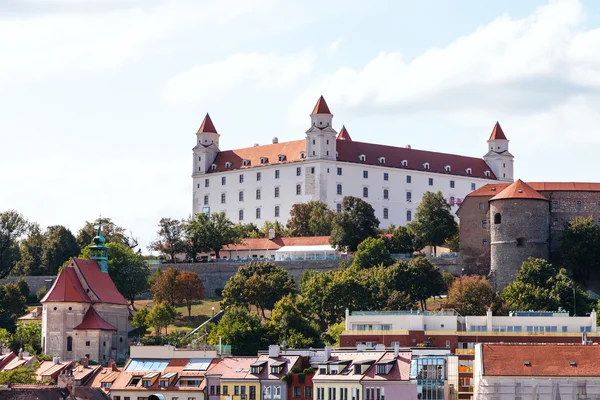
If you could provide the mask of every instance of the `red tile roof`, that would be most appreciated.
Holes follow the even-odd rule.
[[[86,259],[74,258],[73,261],[77,266],[89,288],[98,298],[100,302],[125,305],[129,304],[128,302],[117,289],[109,274],[102,272],[99,266],[95,261]]]
[[[539,192],[566,191],[600,191],[600,183],[574,182],[526,182],[530,187]],[[495,196],[510,185],[509,183],[493,183],[491,184],[487,184],[469,194],[468,197],[491,196]]]
[[[56,280],[51,288],[41,301],[42,303],[51,301],[72,302],[92,302],[83,288],[75,270],[73,263],[70,263],[61,270]]]
[[[345,126],[342,126],[342,128],[339,133],[337,137],[338,140],[341,140],[352,141],[352,140]]]
[[[264,250],[276,250],[285,246],[305,246],[326,245],[330,245],[329,236],[318,236],[316,237],[285,237],[272,239],[264,238],[254,238],[244,239],[242,243],[234,245],[225,246],[221,251]]]
[[[507,140],[507,139],[499,123],[497,121],[490,136],[489,140]]]
[[[526,183],[519,179],[508,186],[503,190],[495,196],[490,199],[490,201],[496,200],[507,199],[534,199],[548,201],[548,199],[542,195]]]
[[[208,113],[207,113],[198,131],[198,133],[204,132],[211,133],[217,133],[217,131]]]
[[[483,370],[483,376],[540,376],[567,377],[600,376],[600,346],[584,345],[508,345],[482,344]],[[531,366],[526,366],[524,362],[529,362]],[[571,366],[569,362],[574,362],[576,366]]]
[[[87,311],[84,317],[82,322],[73,329],[80,330],[116,330],[116,328],[102,318],[95,310],[92,305]]]
[[[394,352],[387,352],[378,362],[393,360],[392,367],[387,375],[380,375],[376,374],[376,364],[373,364],[366,372],[361,380],[368,381],[408,381],[410,378],[411,352],[400,352],[397,359],[394,360]]]
[[[312,112],[312,114],[331,114],[331,113],[327,104],[323,96],[320,96]]]
[[[379,158],[385,157],[385,166],[410,170],[427,171],[451,175],[468,176],[486,179],[497,179],[483,158],[470,157],[398,147],[352,141],[353,140],[337,140],[336,145],[338,154],[337,161],[357,163],[368,165],[381,165]],[[304,161],[301,157],[301,152],[306,152],[306,140],[301,140],[293,141],[219,152],[215,159],[216,169],[208,172],[220,172],[254,167],[265,165],[281,164]],[[260,163],[261,156],[268,160],[264,165]],[[360,161],[359,155],[366,155],[366,161]],[[279,155],[285,155],[282,161],[277,160]],[[248,165],[243,166],[243,160],[249,160]],[[404,159],[407,163],[406,168],[401,164]],[[429,163],[429,169],[425,168],[424,163]],[[227,162],[231,163],[230,168],[225,167]],[[489,171],[490,176],[485,176],[485,171]],[[446,172],[446,166],[450,166],[450,171]],[[466,171],[471,168],[471,175]]]

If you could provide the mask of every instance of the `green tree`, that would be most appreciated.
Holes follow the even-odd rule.
[[[413,309],[415,305],[414,301],[412,299],[409,294],[404,292],[395,290],[390,295],[387,301],[386,307],[384,307],[384,310],[389,311],[397,311]]]
[[[259,237],[268,238],[270,229],[273,229],[275,232],[275,237],[279,238],[280,237],[284,237],[288,234],[286,226],[278,221],[271,222],[266,220],[259,232]]]
[[[345,329],[345,322],[343,321],[338,323],[329,325],[326,331],[322,336],[323,340],[327,345],[331,346],[340,347],[340,336]]]
[[[566,224],[559,239],[559,243],[558,256],[564,266],[573,272],[574,278],[579,282],[585,282],[593,278],[598,278],[600,269],[600,227],[597,225],[592,217],[575,217]]]
[[[368,237],[376,237],[378,232],[379,220],[376,218],[373,207],[368,203],[356,197],[346,196],[342,202],[342,211],[334,216],[331,236],[330,240],[331,244],[340,250],[344,250],[353,252],[357,250],[359,244]]]
[[[268,343],[262,339],[266,337],[265,332],[259,317],[248,312],[245,308],[239,307],[230,307],[226,311],[217,326],[210,331],[208,338],[209,343],[216,345],[221,342],[232,346],[232,354],[237,356],[242,355],[251,355],[256,356],[258,350],[265,347]]]
[[[42,327],[40,323],[34,322],[29,323],[19,323],[16,330],[14,337],[14,341],[19,344],[20,348],[22,348],[32,354],[41,354],[42,350],[41,345],[41,341]]]
[[[293,205],[290,211],[290,218],[287,223],[287,227],[289,231],[290,236],[295,237],[318,236],[327,236],[331,234],[333,216],[333,212],[329,210],[326,203],[319,201],[310,201],[306,203],[300,203]]]
[[[8,283],[0,287],[0,328],[4,328],[10,331],[14,331],[18,317],[24,314],[26,310],[26,297],[21,292],[21,290],[16,283]]]
[[[138,240],[132,236],[128,235],[125,229],[117,225],[109,218],[103,218],[101,217],[92,222],[86,221],[83,227],[79,231],[76,238],[77,242],[82,249],[91,244],[98,231],[98,225],[102,223],[102,233],[108,243],[120,243],[134,250],[138,245]]]
[[[148,289],[148,280],[150,276],[150,269],[143,256],[128,246],[118,242],[110,242],[105,245],[108,249],[108,264],[109,274],[119,292],[129,301],[133,308],[135,297],[147,291]],[[88,246],[83,251],[80,257],[85,258],[90,258],[90,252]]]
[[[473,275],[474,276],[462,276],[454,280],[448,292],[448,300],[449,304],[458,309],[461,315],[484,315],[489,307],[490,307],[496,302],[496,294],[490,283],[485,277]]]
[[[362,269],[370,268],[374,266],[382,265],[387,266],[392,264],[393,260],[387,248],[383,239],[369,237],[359,244],[356,251],[352,262],[355,267]]]
[[[186,271],[179,273],[176,279],[177,290],[181,299],[188,310],[188,317],[191,317],[191,310],[194,300],[201,300],[205,298],[205,289],[202,281],[199,277],[197,273],[190,271]]]
[[[238,229],[239,235],[241,239],[254,238],[258,238],[262,237],[261,233],[259,229],[256,224],[252,223],[245,224],[239,223],[235,225],[236,229]]]
[[[411,228],[422,240],[425,245],[433,246],[435,251],[435,246],[440,246],[445,243],[446,239],[451,237],[458,232],[458,228],[454,218],[451,212],[451,206],[445,200],[440,190],[436,193],[430,192],[425,192],[421,203],[417,208],[414,219],[411,223]]]
[[[418,257],[405,264],[400,262],[399,267],[400,272],[397,276],[397,289],[408,293],[413,300],[420,302],[421,310],[426,310],[426,301],[428,298],[440,295],[444,289],[444,282],[438,267],[432,265],[425,257]]]
[[[285,340],[290,347],[295,348],[300,348],[317,347],[322,345],[320,341],[320,330],[317,324],[312,320],[306,317],[306,313],[298,303],[296,295],[288,294],[280,299],[275,305],[270,318],[265,327],[275,339],[277,343],[281,343]]]
[[[167,328],[174,320],[174,316],[177,314],[173,307],[167,304],[163,303],[159,303],[153,306],[148,314],[146,319],[148,326],[153,327],[157,337],[161,334],[162,330]]]
[[[148,316],[150,312],[150,311],[147,307],[143,307],[138,310],[137,311],[133,317],[132,322],[132,326],[139,329],[140,328],[146,329],[149,325],[148,320]]]
[[[59,269],[65,262],[78,255],[81,250],[74,235],[68,229],[60,225],[48,227],[44,235],[43,251],[42,262],[45,267],[45,273],[52,274],[52,275],[57,274]]]
[[[151,288],[151,291],[156,302],[165,302],[173,306],[181,300],[181,294],[178,290],[178,286],[177,279],[180,273],[180,271],[173,267],[169,267],[166,271],[162,272],[156,280]]]
[[[442,279],[444,283],[444,288],[446,292],[450,292],[449,291],[452,286],[452,285],[456,279],[456,277],[450,273],[446,271],[442,271]]]
[[[453,235],[447,238],[445,242],[445,245],[449,248],[451,252],[459,252],[460,250],[460,237],[458,232],[459,228],[457,226],[457,232]]]
[[[162,271],[160,266],[159,266],[154,273],[151,274],[148,279],[148,287],[151,288],[159,277],[162,275]]]
[[[29,275],[45,275],[45,266],[43,265],[44,237],[38,224],[33,223],[30,228],[28,236],[20,242],[20,258],[13,271],[14,274],[22,276]]]
[[[526,310],[547,311],[558,310],[558,299],[554,296],[552,294],[550,290],[543,287],[530,284],[519,281],[514,281],[503,289],[500,296],[502,301],[506,303],[507,307],[511,310]]]
[[[395,254],[411,254],[418,250],[422,249],[422,245],[420,245],[419,241],[415,234],[405,226],[400,226],[393,231],[392,237],[386,240],[386,244],[390,253]]]
[[[32,367],[21,367],[8,371],[4,371],[0,372],[0,385],[17,384],[37,384],[41,383],[37,380],[36,373],[36,369]]]
[[[297,291],[292,275],[284,269],[270,262],[251,262],[240,267],[234,276],[229,279],[222,293],[224,300],[224,306],[235,305],[244,307],[255,306],[264,318],[265,316],[265,310],[272,310],[276,302],[286,295]]]
[[[15,210],[9,210],[0,213],[0,278],[6,277],[12,270],[20,257],[19,245],[18,242],[27,231],[30,225],[26,219]]]
[[[159,222],[159,228],[157,232],[158,239],[149,245],[149,249],[160,253],[170,258],[171,262],[176,262],[175,254],[185,252],[185,243],[183,240],[183,222],[172,218],[162,218]]]
[[[546,289],[551,289],[552,284],[551,280],[557,272],[553,265],[543,259],[530,257],[525,261],[517,272],[516,277],[516,281],[542,287]]]
[[[220,250],[224,247],[231,244],[238,244],[241,240],[241,232],[226,216],[224,212],[209,214],[199,213],[195,215],[188,221],[184,225],[185,239],[188,244],[188,255],[194,260],[198,253],[207,252],[214,252],[217,258],[220,258]]]
[[[587,293],[568,276],[566,269],[562,268],[551,280],[551,288],[550,295],[559,300],[559,307],[560,307],[568,311],[573,315],[586,315],[591,309],[592,302]]]

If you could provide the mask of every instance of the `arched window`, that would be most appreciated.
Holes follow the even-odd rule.
[[[494,224],[501,224],[501,215],[500,213],[496,213],[494,216]]]
[[[67,351],[72,351],[73,344],[73,340],[71,336],[68,336],[67,339]]]

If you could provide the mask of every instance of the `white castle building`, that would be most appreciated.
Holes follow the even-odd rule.
[[[219,146],[219,135],[208,113],[196,134],[196,145],[193,149],[193,212],[225,212],[232,222],[254,223],[260,227],[266,221],[288,222],[290,209],[294,204],[317,200],[324,202],[334,211],[340,211],[343,198],[347,195],[362,198],[373,206],[383,228],[393,224],[400,226],[410,222],[424,193],[441,191],[453,208],[457,208],[467,194],[488,183],[500,181],[513,182],[513,156],[508,150],[508,141],[499,124],[496,124],[488,141],[488,153],[482,158],[470,157],[419,150],[409,147],[397,147],[354,141],[344,126],[337,132],[333,127],[333,116],[322,95],[311,113],[311,124],[304,139],[279,143],[275,137],[272,144],[222,151]]]

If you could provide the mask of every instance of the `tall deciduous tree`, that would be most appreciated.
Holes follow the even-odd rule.
[[[209,343],[216,345],[220,343],[231,345],[231,350],[233,355],[251,355],[256,356],[258,350],[267,345],[265,332],[259,317],[250,313],[244,307],[230,307],[226,311],[216,327],[210,331],[208,339]]]
[[[288,294],[276,302],[269,321],[267,322],[266,327],[272,334],[277,343],[281,343],[285,340],[290,347],[295,348],[304,348],[313,347],[321,345],[320,340],[320,331],[318,325],[311,319],[307,317],[307,313],[298,302],[296,295]]]
[[[359,244],[353,258],[352,262],[354,266],[363,269],[381,265],[386,266],[393,264],[393,260],[387,248],[383,239],[379,238],[368,238]]]
[[[147,316],[146,320],[147,326],[152,326],[155,330],[156,336],[160,335],[163,329],[166,329],[174,320],[174,316],[176,313],[173,307],[167,304],[162,303],[158,303],[151,309]]]
[[[151,288],[155,301],[160,302],[165,302],[173,306],[181,300],[181,294],[178,290],[178,286],[177,279],[180,273],[181,272],[172,266],[165,271],[163,271],[159,277],[155,281]]]
[[[275,233],[275,237],[283,237],[287,236],[288,232],[286,226],[282,224],[278,221],[271,222],[266,220],[259,232],[259,237],[269,238],[269,232],[272,228]]]
[[[592,217],[587,218],[581,217],[575,217],[566,224],[559,239],[559,249],[558,254],[564,266],[572,271],[575,279],[580,282],[584,282],[592,278],[597,279],[600,275],[600,228],[595,222]]]
[[[418,250],[422,249],[422,245],[419,240],[417,236],[410,230],[404,226],[400,226],[393,231],[391,238],[386,239],[386,244],[390,253],[395,254],[411,254]]]
[[[413,300],[420,302],[421,310],[426,310],[426,301],[428,298],[440,295],[444,289],[444,282],[438,268],[430,263],[425,257],[417,257],[407,263],[401,263],[398,265],[399,273],[397,276],[397,289],[408,293]]]
[[[475,276],[463,276],[455,279],[449,289],[448,298],[448,302],[456,308],[458,308],[461,315],[482,315],[486,313],[487,309],[495,303],[496,299],[496,294],[488,280],[485,277],[473,275]]]
[[[26,310],[26,298],[19,287],[16,283],[9,283],[0,287],[0,328],[4,328],[10,331],[14,331],[16,324],[17,318],[24,314]]]
[[[310,201],[306,203],[300,203],[293,205],[290,211],[290,218],[287,223],[290,236],[296,237],[311,236],[327,236],[331,234],[333,217],[333,212],[329,210],[326,203],[319,201]]]
[[[291,274],[282,268],[270,262],[250,262],[250,263],[240,267],[235,275],[230,278],[222,292],[225,305],[235,305],[244,307],[255,306],[264,318],[265,314],[265,310],[272,310],[276,302],[286,295],[296,291],[295,283]]]
[[[134,250],[138,245],[138,239],[128,234],[125,229],[117,225],[109,218],[97,218],[95,221],[91,222],[86,221],[83,227],[79,231],[77,235],[77,241],[80,247],[83,248],[91,244],[98,231],[98,225],[102,223],[102,232],[107,242],[107,243],[114,242],[120,243]]]
[[[191,310],[194,300],[201,300],[205,298],[205,289],[202,281],[195,272],[185,271],[178,274],[176,278],[177,289],[181,299],[185,304],[188,310],[188,317],[191,317]]]
[[[49,226],[44,235],[43,253],[43,257],[42,261],[45,267],[46,273],[52,274],[56,274],[62,265],[71,258],[77,256],[81,250],[74,235],[66,227],[59,225],[57,226]]]
[[[20,256],[18,241],[27,231],[29,227],[28,221],[20,214],[14,210],[9,210],[4,212],[0,213],[0,278],[3,278],[9,274],[14,267]]]
[[[188,254],[195,259],[197,254],[203,252],[214,252],[217,258],[220,258],[220,250],[225,246],[241,242],[241,232],[226,216],[224,212],[209,214],[199,213],[192,217],[189,221],[184,224],[185,238],[188,245]]]
[[[414,219],[411,223],[411,228],[422,240],[425,245],[433,246],[435,252],[435,246],[439,246],[444,244],[447,238],[451,237],[457,233],[458,229],[456,222],[451,212],[451,206],[445,200],[440,190],[436,193],[430,192],[425,192],[421,203],[417,208]]]
[[[158,239],[150,244],[149,249],[152,250],[157,251],[169,257],[172,262],[176,262],[175,254],[185,252],[185,244],[183,240],[183,222],[172,218],[162,218],[159,222],[159,228],[157,232]]]
[[[376,217],[372,206],[368,203],[356,197],[346,196],[342,202],[342,209],[341,213],[335,215],[333,221],[333,226],[330,240],[331,244],[341,250],[345,250],[354,252],[362,241],[369,237],[376,237],[378,232],[379,221]]]
[[[30,228],[28,236],[20,242],[20,258],[13,271],[14,274],[22,276],[27,275],[44,275],[46,270],[43,263],[44,243],[44,236],[38,224],[33,223]]]

